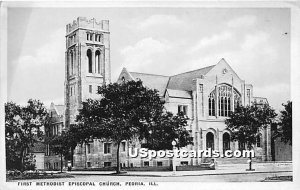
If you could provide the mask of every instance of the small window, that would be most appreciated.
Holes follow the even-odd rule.
[[[124,152],[125,152],[126,147],[126,143],[125,142],[121,142],[121,151]]]
[[[160,161],[156,163],[158,164],[157,165],[158,167],[163,166],[162,162]]]
[[[187,110],[188,106],[184,105],[178,105],[178,113],[182,112],[184,115],[187,115]]]
[[[87,167],[91,167],[91,162],[87,162]]]
[[[104,154],[110,154],[111,152],[111,143],[104,143]]]
[[[90,144],[87,144],[87,153],[90,154],[91,152]]]
[[[130,167],[133,167],[133,163],[132,164],[131,162]]]
[[[103,37],[103,34],[100,34],[99,37],[99,42],[101,42]]]
[[[199,87],[200,94],[201,93],[203,92],[203,84],[200,84]]]
[[[183,106],[183,111],[184,115],[187,115],[187,106]]]
[[[93,39],[93,34],[90,34],[90,41],[94,40]]]
[[[72,96],[73,90],[72,86],[71,88],[70,92],[70,96]]]
[[[186,161],[181,161],[180,164],[184,166],[188,165],[188,162]]]
[[[89,40],[89,34],[87,32],[87,40]]]
[[[50,154],[50,148],[49,144],[46,144],[46,156],[49,156]]]
[[[256,141],[256,145],[257,147],[261,147],[261,135],[262,134],[258,135]]]
[[[97,86],[97,92],[95,93],[99,93],[99,92],[101,88],[101,86]]]
[[[241,150],[245,150],[245,143],[238,142],[238,149]]]
[[[104,162],[104,167],[111,167],[111,162]]]
[[[135,153],[135,146],[133,145],[131,149],[131,154],[134,155]]]
[[[92,93],[92,85],[89,85],[89,93]]]
[[[147,161],[144,162],[144,167],[149,167],[149,162]]]
[[[247,89],[247,97],[250,97],[250,89]]]

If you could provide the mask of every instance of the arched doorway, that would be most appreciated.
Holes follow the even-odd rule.
[[[214,134],[212,132],[208,132],[206,135],[206,147],[207,149],[210,148],[213,150],[214,150]]]
[[[226,150],[230,150],[230,137],[229,133],[225,132],[223,135],[223,152],[224,154]]]

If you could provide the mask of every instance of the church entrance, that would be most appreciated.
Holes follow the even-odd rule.
[[[230,150],[230,136],[227,132],[223,134],[223,152],[224,154],[226,150]]]
[[[210,148],[213,150],[214,150],[214,134],[212,132],[208,132],[206,135],[206,147],[207,149]]]

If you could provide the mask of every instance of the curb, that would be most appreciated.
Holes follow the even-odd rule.
[[[225,175],[242,174],[247,174],[264,173],[278,173],[289,172],[293,172],[289,170],[287,171],[260,171],[242,172],[237,172],[225,173],[221,173],[203,174],[192,174],[174,175],[154,175],[156,174],[150,175],[145,174],[147,175],[140,174],[142,175],[137,174],[133,174],[127,173],[121,174],[109,173],[111,174],[95,173],[91,174],[77,173],[70,173],[68,174],[75,175],[92,175],[113,176],[132,176],[139,177],[137,176],[148,177],[174,177],[191,176],[204,176],[221,175]]]

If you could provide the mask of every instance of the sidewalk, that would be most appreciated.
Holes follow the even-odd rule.
[[[245,170],[249,168],[248,164],[234,164],[218,165],[216,169],[217,170],[212,170],[190,171],[177,171],[175,174],[171,171],[128,171],[118,175],[129,176],[147,176],[156,177],[179,176],[196,176],[213,175],[217,175],[240,174],[263,173],[273,173],[292,172],[292,163],[254,163],[252,167],[256,170],[252,171],[247,171]],[[69,172],[66,172],[74,175],[116,175],[115,172],[111,171],[73,171]]]

